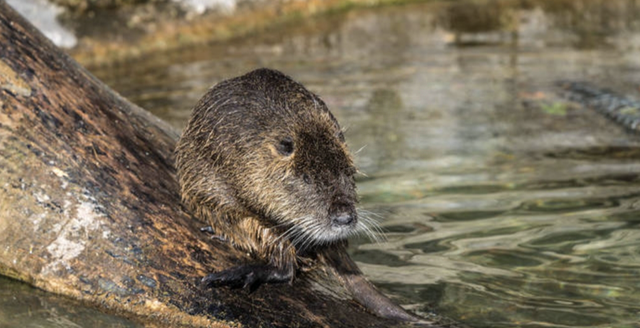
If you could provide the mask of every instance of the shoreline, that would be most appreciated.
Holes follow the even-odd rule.
[[[224,14],[217,12],[206,13],[190,20],[180,19],[170,19],[154,30],[135,38],[108,40],[101,38],[87,37],[81,38],[76,46],[65,51],[85,67],[93,68],[98,67],[106,67],[130,60],[137,60],[152,52],[163,52],[226,41],[247,36],[280,26],[295,23],[301,20],[326,15],[360,9],[425,2],[431,0],[308,0],[302,1],[271,3],[264,3],[251,8],[240,9],[231,14]]]

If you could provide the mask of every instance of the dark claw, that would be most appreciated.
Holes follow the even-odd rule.
[[[216,235],[214,230],[211,226],[200,227],[200,231],[203,232],[210,234],[211,234],[211,239],[217,239],[223,242],[227,242],[228,240],[224,237],[220,235]]]
[[[204,226],[206,227],[201,227],[200,230],[201,232],[205,232],[211,234],[215,234],[215,232],[212,227],[213,226]]]

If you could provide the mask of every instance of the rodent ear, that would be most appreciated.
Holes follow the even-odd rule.
[[[294,142],[291,137],[286,137],[282,139],[281,139],[277,145],[276,146],[277,151],[282,155],[285,156],[289,156],[293,154],[294,150]]]

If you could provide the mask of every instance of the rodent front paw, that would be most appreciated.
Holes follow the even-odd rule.
[[[231,288],[249,288],[250,292],[255,291],[262,283],[277,283],[290,282],[293,277],[293,273],[288,270],[282,270],[272,266],[264,265],[246,265],[236,267],[218,272],[211,273],[202,279],[202,284],[207,287],[215,287],[228,286]]]

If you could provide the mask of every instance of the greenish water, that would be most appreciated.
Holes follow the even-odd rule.
[[[432,311],[476,327],[640,327],[640,140],[598,114],[557,97],[555,80],[587,80],[637,98],[640,74],[640,0],[532,1],[492,2],[441,2],[351,12],[288,26],[237,41],[154,56],[125,66],[93,71],[98,77],[128,98],[180,128],[185,124],[191,108],[212,84],[262,66],[283,70],[320,95],[347,129],[347,139],[364,174],[358,181],[362,209],[376,213],[388,237],[384,243],[353,240],[352,254],[369,278],[405,307],[423,313]]]
[[[41,291],[27,285],[0,276],[0,327],[5,328],[15,327],[28,328],[70,328],[93,327],[128,328],[141,327],[127,320],[103,313],[99,311],[82,305],[78,302]]]

